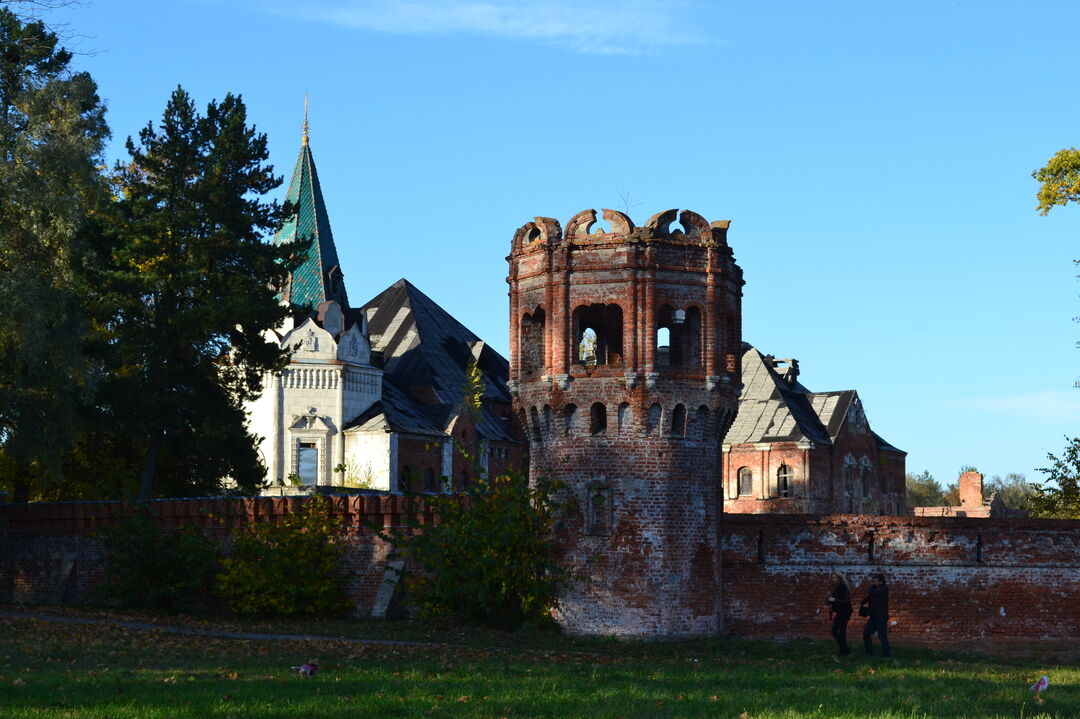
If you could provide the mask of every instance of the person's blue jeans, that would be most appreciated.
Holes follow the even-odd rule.
[[[863,634],[866,655],[873,655],[872,635],[876,632],[881,643],[883,656],[890,657],[890,649],[887,634],[887,618],[880,616],[876,617],[872,615],[867,619]]]

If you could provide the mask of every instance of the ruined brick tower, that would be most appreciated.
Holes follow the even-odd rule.
[[[566,561],[580,580],[562,596],[558,618],[570,632],[630,636],[685,636],[713,634],[720,629],[721,442],[736,412],[740,369],[742,274],[726,241],[728,221],[710,222],[690,210],[661,212],[638,229],[623,212],[603,210],[609,229],[592,231],[597,213],[589,209],[572,217],[564,231],[555,219],[538,217],[515,232],[509,263],[511,338],[510,391],[530,441],[530,473],[564,481],[572,512],[559,538]]]

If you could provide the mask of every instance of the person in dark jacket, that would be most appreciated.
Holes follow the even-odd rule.
[[[847,581],[841,573],[835,571],[830,575],[835,585],[827,601],[832,618],[831,633],[837,643],[839,656],[845,656],[851,654],[846,638],[846,628],[852,612],[851,596]]]
[[[867,655],[873,655],[872,636],[876,631],[882,647],[883,656],[890,657],[890,650],[887,635],[888,611],[888,589],[884,575],[879,573],[872,576],[867,596],[861,600],[861,606],[868,608],[868,619],[863,631],[865,650]]]

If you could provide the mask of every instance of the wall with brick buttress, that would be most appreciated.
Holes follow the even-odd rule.
[[[119,502],[71,502],[63,503],[0,504],[0,602],[47,604],[93,602],[93,590],[105,577],[104,549],[96,534],[100,529],[131,511],[129,506]],[[358,616],[370,616],[379,589],[387,573],[385,567],[389,547],[370,526],[403,527],[411,517],[428,524],[432,518],[420,502],[410,508],[402,496],[377,494],[328,497],[334,514],[343,518],[347,533],[346,578],[348,594],[356,604]],[[277,521],[288,512],[296,512],[306,497],[262,497],[235,499],[176,499],[150,502],[160,527],[175,529],[192,524],[223,541],[234,531],[254,521]]]
[[[999,641],[1040,639],[1073,640],[1080,622],[1080,521],[841,515],[726,515],[723,522],[723,626],[735,636],[783,638],[828,636],[829,618],[825,603],[833,568],[848,574],[856,601],[865,595],[869,573],[885,572],[890,587],[891,633],[898,642],[905,638],[941,642],[985,639]],[[76,502],[26,505],[0,504],[0,602],[53,603],[87,602],[104,573],[102,550],[94,532],[129,510],[121,503]],[[384,576],[388,548],[367,525],[374,522],[384,527],[405,526],[409,508],[401,496],[373,494],[329,497],[334,512],[343,518],[350,538],[347,555],[349,590],[360,616],[369,616]],[[275,521],[305,500],[299,497],[167,500],[150,503],[164,528],[193,524],[222,539],[250,521]],[[861,622],[855,615],[848,636],[857,640]],[[415,508],[425,523],[432,519],[421,506]]]
[[[969,640],[1016,641],[1036,639],[1073,640],[1080,625],[1080,521],[941,517],[885,517],[854,515],[725,515],[723,530],[724,627],[733,635],[784,638],[811,637],[828,638],[830,619],[825,602],[832,585],[829,575],[834,568],[847,574],[856,606],[866,594],[871,572],[885,573],[890,593],[890,639],[944,643]],[[854,615],[849,626],[849,637],[858,645],[864,620]]]

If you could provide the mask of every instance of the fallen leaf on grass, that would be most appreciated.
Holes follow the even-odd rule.
[[[715,702],[718,701],[718,695],[714,695],[716,694],[709,696],[709,701]]]
[[[744,712],[739,715],[739,719],[750,719],[748,712]]]
[[[12,683],[13,686],[22,686],[25,684],[24,680],[20,678],[16,678]]]

